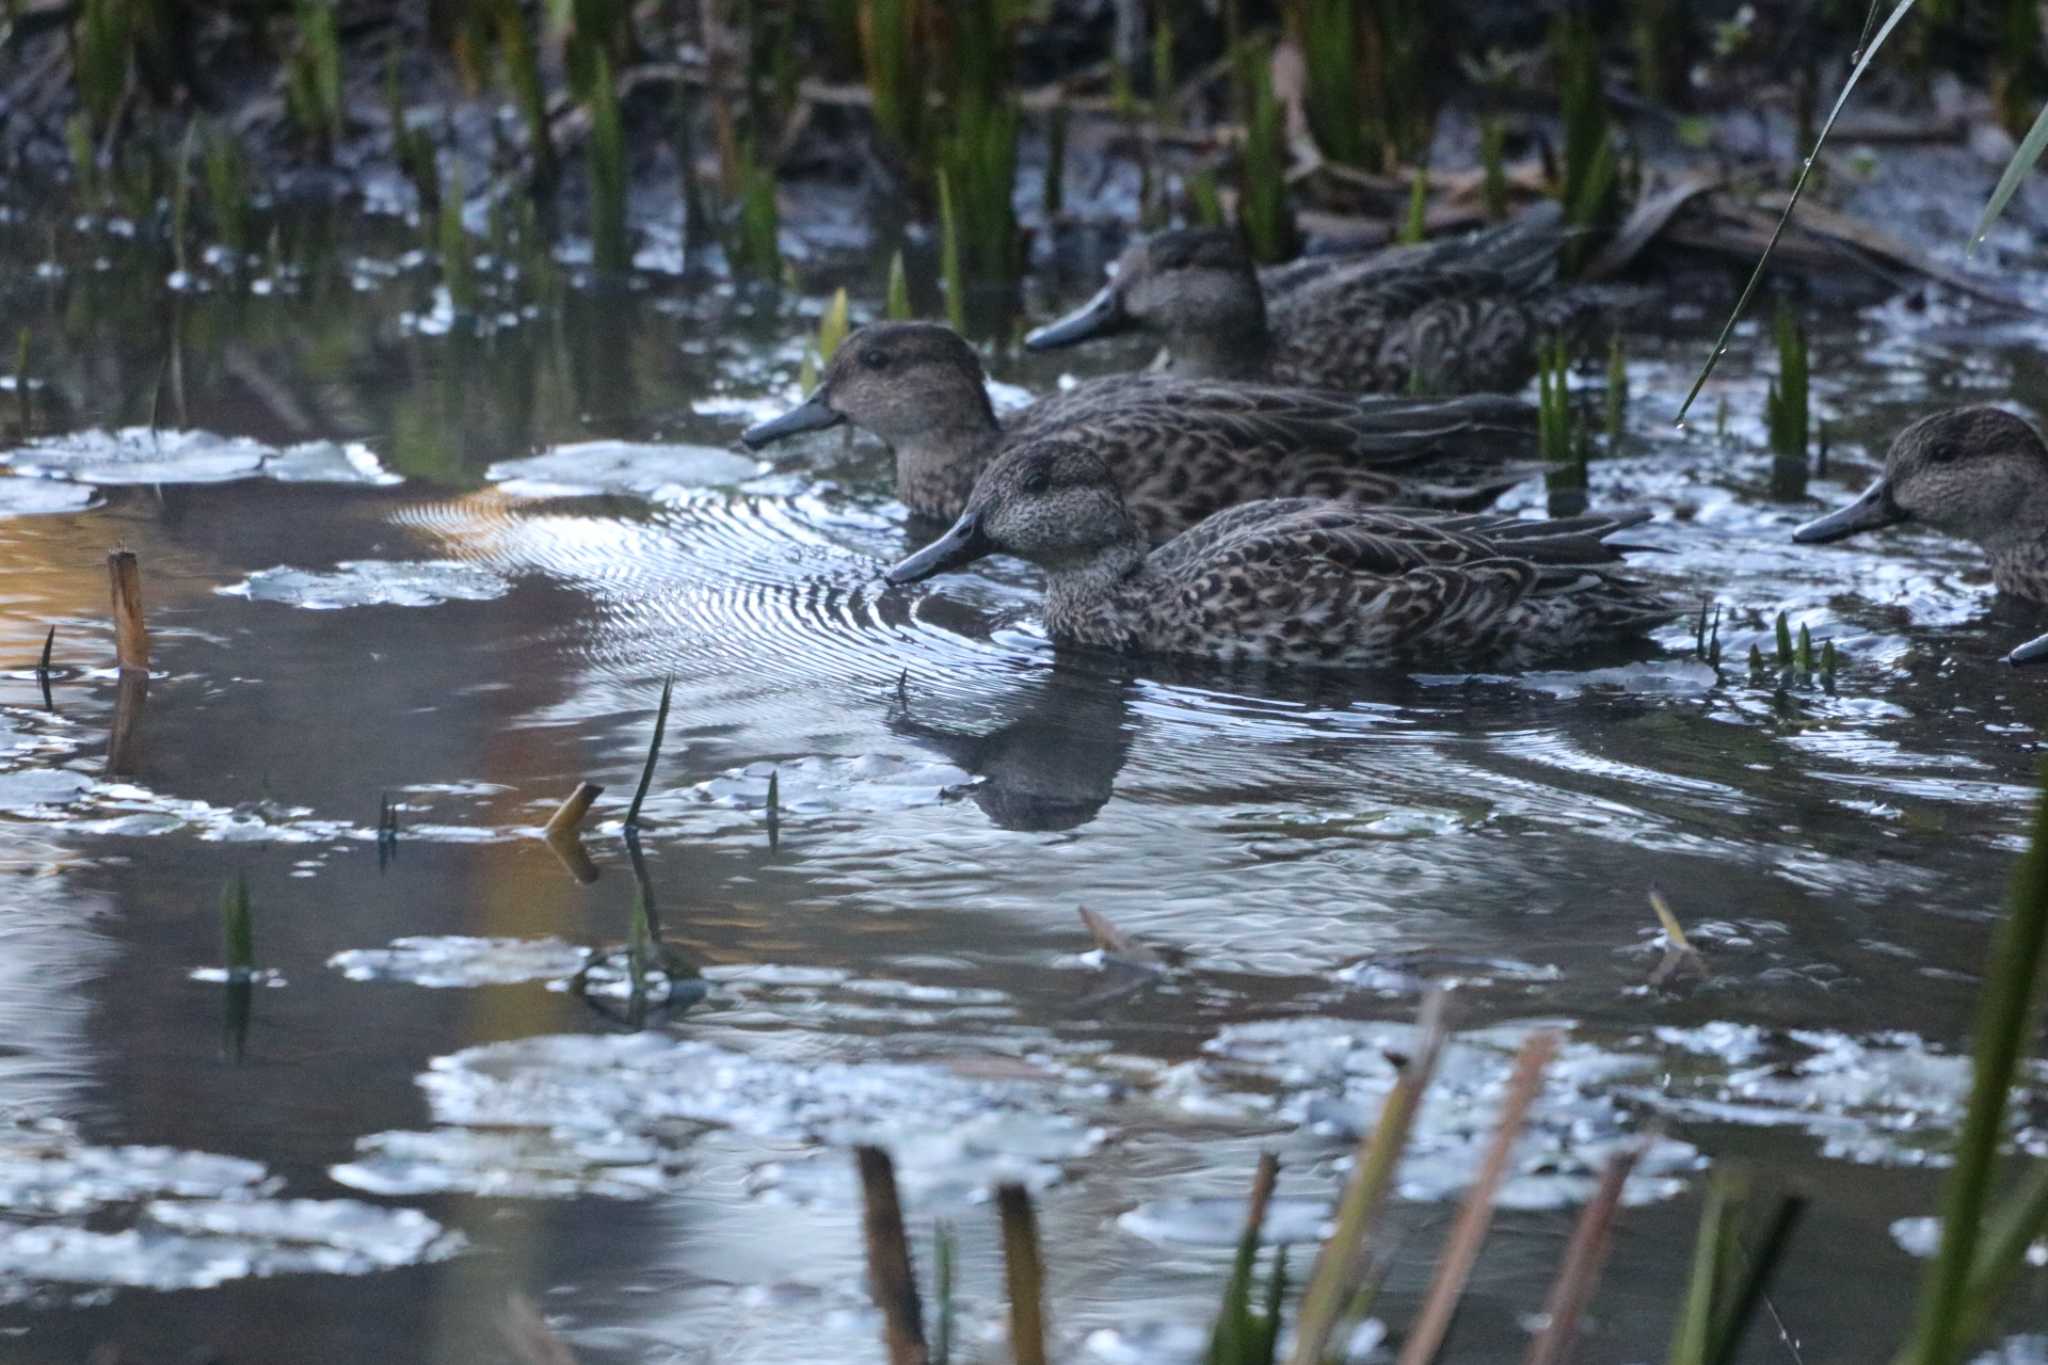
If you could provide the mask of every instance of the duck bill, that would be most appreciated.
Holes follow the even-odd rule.
[[[983,532],[979,513],[970,509],[941,537],[888,570],[884,580],[891,585],[912,584],[972,562],[993,552],[994,547]]]
[[[1024,340],[1025,348],[1035,351],[1057,349],[1097,338],[1111,336],[1129,329],[1130,322],[1113,283],[1105,286],[1086,303],[1059,319],[1027,334]]]
[[[2048,635],[2043,635],[2020,645],[2011,651],[2005,658],[2006,663],[2015,667],[2033,666],[2048,662]]]
[[[1853,502],[1829,514],[1800,526],[1792,538],[1798,543],[1826,543],[1908,520],[1908,514],[1896,505],[1889,480],[1881,477]]]
[[[846,420],[844,415],[831,408],[822,384],[797,406],[778,416],[750,427],[741,434],[740,440],[751,449],[758,449],[790,436],[837,426]]]

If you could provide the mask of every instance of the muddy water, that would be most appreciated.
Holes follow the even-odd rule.
[[[1814,1196],[1774,1306],[1808,1362],[1879,1359],[1908,1311],[1914,1237],[1964,1098],[1963,1038],[1986,940],[2029,817],[2048,687],[1995,661],[2048,623],[1998,605],[1973,553],[1925,531],[1811,551],[1786,538],[1818,503],[1772,501],[1755,334],[1736,348],[1689,431],[1668,425],[1711,319],[1632,338],[1630,430],[1592,474],[1596,500],[1655,507],[1650,573],[1722,611],[1718,673],[1680,624],[1646,648],[1525,675],[1294,676],[1123,662],[1051,648],[1020,565],[887,592],[875,573],[919,534],[889,496],[884,453],[834,432],[761,463],[727,448],[739,426],[793,398],[799,307],[650,274],[629,291],[506,289],[491,328],[447,327],[424,268],[369,224],[283,277],[164,292],[161,264],[113,233],[15,216],[0,225],[8,321],[30,329],[36,439],[9,451],[0,510],[0,857],[11,893],[0,921],[0,1324],[10,1361],[70,1361],[107,1342],[169,1358],[499,1360],[505,1296],[525,1293],[588,1361],[878,1360],[846,1146],[876,1140],[896,1151],[926,1267],[934,1219],[957,1228],[968,1352],[994,1357],[1000,1291],[988,1187],[1015,1178],[1038,1189],[1063,1359],[1189,1360],[1207,1325],[1256,1153],[1283,1155],[1276,1238],[1314,1239],[1427,980],[1450,979],[1458,1035],[1404,1171],[1379,1318],[1409,1321],[1521,1035],[1541,1024],[1567,1037],[1460,1322],[1455,1359],[1517,1355],[1581,1198],[1615,1146],[1653,1132],[1582,1358],[1618,1362],[1662,1356],[1707,1172],[1740,1162]],[[2048,412],[2031,332],[1982,333],[1940,301],[1816,315],[1814,373],[1832,456],[1817,499],[1858,487],[1890,430],[1933,405],[1986,397]],[[648,893],[690,972],[636,1029],[617,995],[565,990],[590,950],[627,939],[637,885],[618,829],[668,675],[674,714],[642,821]],[[157,652],[133,771],[105,773],[114,685],[102,555],[118,543],[141,557]],[[1846,659],[1831,686],[1748,673],[1780,610]],[[583,884],[533,835],[578,779],[602,783]],[[1694,932],[1712,975],[1673,990],[1654,987],[1653,885]],[[224,987],[219,897],[246,875],[261,979]],[[1168,953],[1168,971],[1136,974],[1090,951],[1081,904]],[[2010,1331],[2048,1324],[2038,1279],[2015,1300]],[[57,677],[47,710],[31,666],[52,623]],[[1004,362],[1005,380],[1043,387],[1058,370]],[[1747,1359],[1790,1358],[1760,1333]]]

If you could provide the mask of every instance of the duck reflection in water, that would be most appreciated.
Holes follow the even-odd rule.
[[[974,802],[998,828],[1021,831],[1074,830],[1091,822],[1108,802],[1134,737],[1129,702],[1132,681],[1086,651],[1060,651],[1051,670],[1026,679],[1018,689],[998,702],[1005,721],[982,733],[972,733],[927,721],[914,688],[893,705],[889,723],[893,731],[933,750],[977,779],[954,792]]]

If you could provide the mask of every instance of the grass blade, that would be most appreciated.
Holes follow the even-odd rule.
[[[1968,1290],[1970,1300],[1962,1336],[1966,1342],[1981,1340],[1988,1332],[1997,1303],[2026,1261],[2027,1251],[2048,1224],[2048,1163],[2037,1163],[2019,1190],[2005,1205],[1986,1231]]]
[[[254,967],[253,936],[249,897],[245,874],[239,873],[224,889],[221,903],[225,964],[231,978],[246,978]]]
[[[2003,211],[2017,190],[2020,183],[2039,160],[2048,145],[2048,105],[2044,107],[2019,145],[1988,200],[1968,242],[1967,253],[1974,253],[1984,240],[1991,226]]]
[[[1990,1203],[1998,1148],[2012,1083],[2032,1028],[2036,984],[2048,949],[2048,799],[2038,805],[2031,845],[2015,877],[2012,910],[1995,937],[1974,1030],[1972,1091],[1955,1163],[1944,1187],[1940,1249],[1925,1278],[1913,1332],[1901,1360],[1916,1365],[1952,1365],[1966,1348],[1965,1329],[1980,1315],[1970,1312],[1970,1283]]]
[[[1567,1359],[1583,1310],[1592,1297],[1609,1251],[1614,1220],[1619,1208],[1626,1179],[1649,1145],[1645,1138],[1620,1149],[1611,1156],[1592,1201],[1584,1209],[1567,1246],[1564,1261],[1542,1311],[1548,1323],[1523,1360],[1525,1365],[1560,1365]]]
[[[1214,1329],[1207,1361],[1212,1365],[1240,1365],[1260,1359],[1257,1339],[1262,1335],[1269,1341],[1278,1320],[1270,1318],[1263,1324],[1253,1317],[1250,1306],[1253,1274],[1265,1216],[1278,1173],[1278,1159],[1272,1152],[1261,1153],[1254,1178],[1244,1227],[1233,1268]]]
[[[1687,413],[1724,353],[1729,337],[1761,280],[1768,261],[1794,210],[1821,149],[1854,88],[1885,40],[1911,9],[1916,0],[1901,0],[1871,41],[1862,50],[1816,139],[1812,153],[1805,160],[1782,212],[1759,260],[1714,344],[1707,361],[1680,407],[1675,424],[1682,426]]]
[[[637,828],[642,805],[650,787],[660,753],[670,708],[674,675],[670,675],[665,681],[658,708],[653,735],[641,778],[625,818],[627,828]]]
[[[928,1355],[923,1332],[922,1313],[892,1163],[886,1151],[863,1144],[855,1152],[864,1201],[864,1223],[871,1295],[884,1317],[884,1339],[890,1365],[925,1365]]]
[[[997,1201],[1003,1237],[1006,1278],[1010,1301],[1010,1332],[1012,1352],[1016,1365],[1047,1365],[1042,1263],[1034,1212],[1028,1191],[1021,1184],[1007,1183],[997,1189]]]
[[[1360,1144],[1338,1210],[1336,1230],[1318,1255],[1300,1305],[1293,1365],[1318,1365],[1325,1357],[1333,1331],[1363,1277],[1372,1228],[1389,1189],[1445,1039],[1443,992],[1433,988],[1419,1010],[1416,1047],[1385,1098],[1377,1123]]]
[[[1705,1357],[1706,1365],[1732,1365],[1744,1333],[1759,1304],[1765,1302],[1765,1293],[1790,1241],[1791,1235],[1806,1207],[1804,1195],[1789,1195],[1781,1198],[1765,1232],[1762,1244],[1739,1286],[1730,1298],[1727,1307],[1717,1318],[1713,1338]]]
[[[1489,1230],[1499,1189],[1506,1177],[1508,1164],[1535,1098],[1541,1089],[1544,1073],[1557,1048],[1557,1035],[1549,1030],[1531,1034],[1520,1049],[1494,1137],[1450,1233],[1422,1309],[1403,1346],[1397,1365],[1429,1365],[1439,1350]]]

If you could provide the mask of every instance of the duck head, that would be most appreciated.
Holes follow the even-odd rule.
[[[1176,350],[1205,338],[1264,337],[1266,322],[1263,295],[1249,255],[1235,235],[1224,229],[1182,229],[1158,233],[1129,247],[1119,259],[1109,282],[1089,301],[1063,317],[1026,335],[1026,348],[1043,351],[1131,331],[1143,331],[1164,337]]]
[[[2013,536],[2040,537],[2048,526],[2027,513],[2048,503],[2048,450],[2030,424],[2008,412],[1988,405],[1936,413],[1913,423],[1896,437],[1888,453],[1884,472],[1854,502],[1796,529],[1795,541],[1820,544],[1907,520],[1923,522],[1983,543],[1995,544]]]
[[[893,585],[915,583],[997,552],[1016,555],[1056,572],[1101,558],[1105,552],[1135,547],[1142,559],[1145,542],[1108,467],[1081,443],[1055,435],[1022,443],[1001,455],[981,473],[964,512],[943,536],[887,571],[886,580]]]
[[[894,446],[914,443],[938,430],[995,430],[996,423],[978,356],[965,340],[946,326],[928,323],[892,322],[868,325],[849,334],[829,362],[820,383],[796,408],[747,429],[740,439],[754,450],[796,434],[850,423]]]

